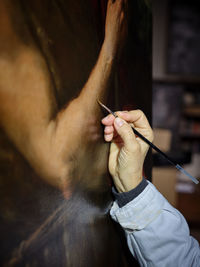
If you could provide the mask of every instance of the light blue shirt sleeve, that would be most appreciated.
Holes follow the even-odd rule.
[[[125,232],[129,249],[135,258],[137,259],[141,266],[156,267],[195,267],[200,266],[200,250],[199,243],[194,238],[190,236],[189,228],[185,219],[180,212],[170,205],[167,201],[149,181],[148,185],[141,194],[121,208],[114,202],[110,212],[112,218],[121,225]]]

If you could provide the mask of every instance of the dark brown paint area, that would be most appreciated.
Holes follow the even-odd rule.
[[[9,262],[14,266],[68,266],[137,266],[128,250],[124,236],[119,227],[109,218],[109,209],[112,202],[110,180],[107,170],[108,145],[104,143],[102,135],[103,131],[100,120],[103,115],[94,98],[87,98],[77,102],[73,99],[78,96],[87,80],[96,61],[100,50],[103,30],[103,22],[105,2],[101,1],[82,0],[74,1],[70,0],[32,1],[4,1],[6,5],[14,27],[17,38],[28,47],[34,48],[45,63],[44,73],[51,84],[50,96],[52,108],[52,117],[67,105],[71,108],[70,127],[66,134],[75,136],[72,143],[67,147],[69,168],[67,175],[69,181],[66,185],[66,189],[63,193],[43,181],[30,166],[5,133],[1,130],[0,141],[1,150],[0,159],[0,188],[2,200],[1,211],[1,263]],[[132,108],[142,108],[150,118],[151,112],[151,73],[149,57],[150,45],[149,12],[145,4],[140,5],[135,1],[130,4],[129,34],[125,52],[122,60],[111,77],[107,91],[103,96],[102,100],[109,104],[115,109],[128,105]],[[6,44],[8,55],[15,57],[15,38],[11,33],[10,42]],[[144,25],[138,22],[142,18]],[[34,81],[39,84],[39,80]]]

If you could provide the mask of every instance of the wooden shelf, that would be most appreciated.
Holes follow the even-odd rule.
[[[196,105],[196,106],[187,107],[183,109],[183,114],[189,117],[193,117],[200,118],[200,105]]]
[[[182,134],[180,135],[181,139],[191,139],[200,140],[200,134]]]
[[[161,75],[155,75],[154,73],[153,80],[155,82],[171,83],[184,84],[194,84],[199,85],[200,83],[200,77],[197,75],[186,75],[170,74],[164,73]]]

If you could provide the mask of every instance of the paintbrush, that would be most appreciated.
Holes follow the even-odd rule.
[[[171,164],[176,167],[177,171],[178,170],[187,176],[196,184],[200,183],[199,182],[197,179],[192,176],[178,164],[175,162],[163,152],[156,146],[146,138],[140,133],[132,126],[130,125],[134,133],[145,142],[152,148],[160,154]],[[107,112],[111,114],[116,118],[118,117],[117,115],[106,106],[98,100],[97,101],[101,107],[103,107]]]

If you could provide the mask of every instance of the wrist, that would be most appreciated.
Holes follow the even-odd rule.
[[[134,189],[140,184],[143,179],[142,174],[137,176],[132,177],[129,179],[128,180],[126,176],[126,178],[121,178],[120,176],[120,180],[118,177],[117,179],[113,177],[114,183],[116,188],[119,193],[122,193],[130,191]]]
[[[131,179],[131,180],[124,184],[124,188],[123,192],[127,192],[136,188],[141,182],[143,178],[142,175],[138,175],[135,179],[135,177]]]
[[[116,50],[111,42],[110,42],[105,39],[102,46],[102,52],[106,61],[110,63],[113,63],[114,59],[115,61],[116,55]]]

